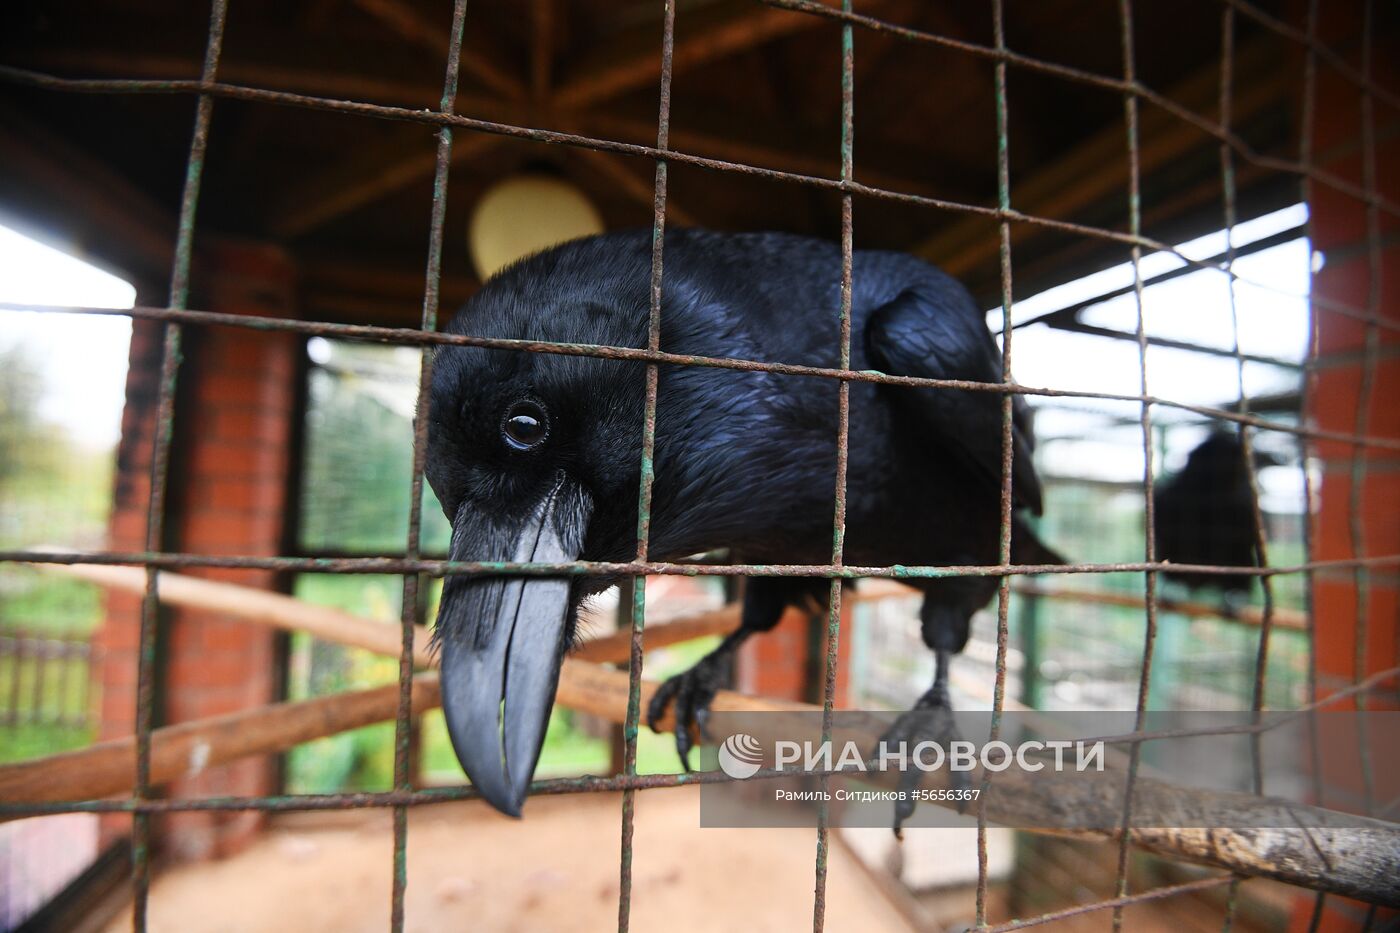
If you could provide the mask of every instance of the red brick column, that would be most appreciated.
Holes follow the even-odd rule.
[[[816,621],[806,610],[789,607],[773,630],[750,639],[740,650],[736,664],[736,689],[746,694],[783,699],[820,702],[824,681],[825,655],[811,659],[811,645],[824,643],[820,638],[814,641],[809,634],[813,625],[825,627],[827,617],[824,613]],[[836,708],[847,706],[851,636],[853,622],[850,603],[843,601],[835,699]],[[813,672],[817,676],[814,683],[808,681]]]
[[[276,555],[280,551],[289,508],[286,499],[299,340],[295,336],[237,328],[186,328],[167,505],[167,547],[200,554]],[[215,613],[170,609],[163,614],[158,714],[164,724],[213,716],[274,701],[279,680],[274,633]],[[140,550],[143,544],[161,326],[138,321],[133,339],[111,538],[112,548]],[[199,306],[228,313],[289,316],[294,308],[294,277],[291,265],[281,252],[257,246],[219,245],[205,256],[196,279]],[[140,599],[111,593],[102,633],[102,732],[105,737],[129,734],[134,726],[136,650],[140,619]],[[162,822],[160,837],[167,851],[186,858],[223,854],[244,841],[259,822],[259,813],[173,813]],[[172,797],[263,794],[274,791],[274,759],[262,757],[194,773],[166,788]],[[276,583],[271,573],[191,569],[190,574],[267,588]]]
[[[1313,448],[1322,468],[1318,511],[1314,519],[1314,559],[1325,560],[1400,554],[1400,452],[1370,449],[1361,451],[1365,466],[1358,507],[1353,509],[1353,444],[1322,440]],[[1315,580],[1317,659],[1320,692],[1324,695],[1397,663],[1397,634],[1400,630],[1400,570],[1392,566],[1369,571],[1369,605],[1361,619],[1356,578],[1350,569],[1320,571]],[[1381,212],[1379,269],[1372,269],[1365,202],[1320,182],[1313,182],[1310,206],[1315,247],[1326,259],[1314,282],[1315,296],[1365,310],[1372,300],[1373,276],[1379,275],[1379,315],[1390,322],[1400,322],[1400,248],[1394,241],[1400,222]],[[1365,323],[1317,305],[1319,368],[1311,401],[1317,429],[1355,433],[1363,380],[1367,328]],[[1356,84],[1319,61],[1313,142],[1316,165],[1361,188],[1365,183],[1362,152],[1362,92]],[[1400,334],[1379,328],[1379,351],[1369,394],[1367,435],[1400,439]],[[1360,68],[1361,4],[1321,3],[1320,39]],[[1377,190],[1393,203],[1400,199],[1400,140],[1378,130],[1395,122],[1397,115],[1380,102],[1375,103]],[[1373,58],[1376,82],[1394,93],[1400,89],[1395,61],[1400,45],[1393,35],[1377,35]],[[1341,931],[1360,928],[1367,908],[1345,899],[1330,898],[1321,929]],[[1313,901],[1300,897],[1290,928],[1307,930]],[[1362,665],[1355,663],[1361,622],[1367,630]],[[1359,554],[1352,535],[1359,519],[1362,536]],[[1372,698],[1371,708],[1390,704]]]
[[[163,325],[155,321],[133,320],[125,403],[114,484],[114,497],[107,544],[112,551],[144,551],[150,486],[149,477],[161,356]],[[96,693],[99,739],[119,738],[134,733],[141,598],[121,592],[107,591],[105,620],[94,636],[96,667],[94,678],[101,687]],[[130,833],[130,818],[124,815],[102,817],[102,847]]]

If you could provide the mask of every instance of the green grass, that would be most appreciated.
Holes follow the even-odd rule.
[[[0,534],[0,547],[11,549],[43,546],[94,547],[102,544],[112,501],[114,450],[96,451],[73,444],[60,430],[38,420],[29,404],[35,401],[10,385],[0,388]],[[15,657],[13,637],[89,636],[98,626],[103,614],[103,591],[98,586],[11,563],[0,569],[0,647],[0,720],[12,712],[18,720],[47,718],[59,710],[80,711],[88,700],[89,665],[86,659],[47,659],[42,663],[43,681],[38,683],[41,661],[31,656]],[[94,740],[94,728],[33,722],[14,726],[0,725],[0,762],[19,761],[86,746]],[[11,378],[23,363],[9,353],[5,365]],[[26,384],[20,390],[35,390],[35,384]]]
[[[89,634],[96,629],[103,612],[103,593],[101,588],[87,582],[62,578],[32,568],[12,565],[5,568],[3,581],[0,585],[0,634],[22,630],[28,633],[75,635]]]
[[[45,725],[23,725],[12,727],[0,725],[0,763],[16,762],[45,756],[88,746],[94,739],[94,729],[88,726],[76,727]]]

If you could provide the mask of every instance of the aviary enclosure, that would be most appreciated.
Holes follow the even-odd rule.
[[[190,924],[158,906],[163,869],[237,854],[289,812],[370,809],[390,815],[384,926],[432,929],[408,896],[425,853],[409,857],[410,815],[478,796],[446,755],[427,629],[444,575],[622,573],[632,581],[592,610],[592,634],[565,664],[536,796],[616,795],[620,830],[579,843],[608,864],[620,930],[652,890],[633,851],[647,795],[728,778],[681,772],[639,724],[659,677],[738,624],[734,594],[748,575],[803,575],[830,580],[830,612],[783,618],[783,649],[748,646],[715,709],[905,709],[927,681],[905,578],[953,573],[998,579],[953,686],[959,703],[1014,710],[1204,710],[1368,711],[1381,731],[1400,671],[1396,250],[1400,16],[1381,2],[1084,0],[571,3],[214,0],[209,9],[154,0],[133,4],[11,3],[0,43],[0,219],[128,279],[137,295],[132,307],[60,306],[12,298],[4,315],[122,316],[132,321],[120,439],[111,458],[38,457],[33,425],[5,414],[0,662],[0,792],[9,885],[5,922],[66,928],[128,902],[133,927]],[[840,395],[838,448],[845,453],[852,382],[991,393],[1003,404],[1002,558],[986,567],[850,566],[842,559],[846,458],[832,477],[833,551],[821,566],[651,561],[647,532],[659,373],[684,365],[836,381]],[[812,898],[783,905],[781,926],[825,928],[832,858],[850,856],[908,927],[1383,929],[1396,915],[1400,835],[1373,778],[1339,796],[1317,776],[1310,802],[1375,818],[1357,832],[1188,830],[1015,834],[979,818],[953,843],[875,840],[822,823],[803,844]],[[422,474],[433,350],[451,344],[623,360],[648,374],[636,558],[619,564],[473,565],[445,561],[447,530]],[[653,228],[648,345],[527,344],[440,331],[485,274],[484,204],[512,179],[573,192],[568,199],[515,202],[504,226],[551,226],[583,200],[588,226]],[[661,346],[667,226],[806,232],[840,241],[842,304],[829,322],[839,366],[676,356]],[[1000,384],[921,379],[850,369],[850,285],[855,247],[913,252],[948,270],[986,308],[1008,375]],[[1251,493],[1246,533],[1260,566],[1191,565],[1199,578],[1244,577],[1227,599],[1187,590],[1157,550],[1162,488],[1204,438],[1236,437]],[[1012,396],[1034,408],[1047,503],[1040,530],[1071,563],[1024,567],[1010,563]],[[84,814],[82,854],[48,878],[41,863],[76,846],[61,819]],[[1362,744],[1366,775],[1394,770],[1394,748]],[[8,411],[37,391],[37,377],[6,381]],[[679,914],[674,926],[736,925],[738,918]],[[714,869],[677,885],[737,884]],[[1125,781],[1134,782],[1144,740],[1131,743]]]

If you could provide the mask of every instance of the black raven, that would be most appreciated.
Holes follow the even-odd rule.
[[[1231,567],[1254,567],[1259,565],[1255,534],[1255,495],[1250,472],[1238,433],[1215,430],[1188,455],[1187,463],[1179,472],[1155,486],[1154,494],[1154,528],[1157,559],[1174,563]],[[1252,586],[1252,574],[1219,574],[1165,571],[1163,575],[1192,589],[1217,588],[1229,599],[1246,598]],[[1258,451],[1254,458],[1255,466],[1278,465],[1278,459]]]
[[[453,526],[449,557],[458,561],[630,561],[635,555],[646,370],[636,362],[451,345],[438,353],[433,374],[426,474]],[[667,561],[726,547],[741,562],[819,564],[830,561],[837,451],[838,383],[830,378],[667,364],[660,369],[649,558]],[[998,561],[1002,395],[990,392],[889,386],[857,381],[851,385],[845,560],[849,565],[990,564]],[[448,730],[462,766],[485,798],[505,813],[518,815],[538,758],[563,656],[572,641],[579,601],[615,582],[602,578],[447,577],[434,634],[441,651],[443,702]],[[840,253],[831,242],[777,233],[735,235],[677,229],[665,234],[661,348],[672,353],[833,367],[839,363]],[[634,230],[575,241],[525,259],[490,279],[451,322],[452,334],[641,348],[647,345],[652,237]],[[858,250],[854,255],[851,368],[912,376],[1000,382],[1000,355],[978,308],[960,284],[925,262],[895,253]],[[826,579],[760,576],[747,585],[740,628],[694,668],[661,687],[648,713],[652,725],[671,702],[677,706],[676,742],[684,763],[692,728],[703,723],[725,660],[749,635],[771,629],[786,606],[826,599]],[[995,594],[996,577],[910,580],[927,594],[921,611],[923,638],[937,656],[937,678],[917,708],[947,708],[947,659],[967,641],[970,617]],[[1033,466],[1028,408],[1015,399],[1013,478],[1015,505],[1039,512],[1042,495]],[[1060,562],[1017,518],[1011,529],[1014,563]]]

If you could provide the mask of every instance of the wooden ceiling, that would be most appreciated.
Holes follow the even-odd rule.
[[[300,266],[306,316],[403,324],[418,317],[436,140],[430,127],[223,99],[216,103],[198,218],[200,234],[266,241],[284,246]],[[0,207],[5,219],[58,235],[156,288],[164,278],[194,111],[191,98],[61,94],[0,83]],[[830,20],[741,0],[680,0],[677,11],[671,146],[686,152],[828,177],[839,174],[840,28]],[[661,3],[650,0],[471,0],[457,112],[474,117],[646,144],[655,141]],[[220,79],[229,83],[418,108],[435,108],[446,63],[450,0],[231,0]],[[856,179],[870,185],[976,205],[997,203],[996,128],[992,62],[981,56],[857,28],[855,36]],[[1126,231],[1128,162],[1120,94],[1012,65],[1007,78],[1012,205],[1025,212]],[[0,63],[67,77],[191,78],[200,71],[208,12],[204,4],[166,0],[9,0],[0,14]],[[456,136],[446,216],[445,299],[460,302],[475,286],[465,241],[469,210],[490,183],[522,168],[558,172],[588,192],[612,228],[650,223],[653,166],[644,159],[463,131]],[[1160,108],[1142,105],[1143,210],[1148,234],[1172,238],[1220,225],[1219,141]],[[838,237],[839,201],[834,192],[676,165],[670,182],[670,221],[729,230],[777,229]],[[1220,90],[1221,0],[1140,0],[1135,4],[1137,65],[1142,83],[1213,120]],[[961,213],[861,197],[854,212],[857,246],[918,251],[960,277],[988,304],[997,303],[998,261],[995,225]],[[1242,15],[1236,20],[1234,128],[1260,153],[1296,157],[1299,52]],[[1022,55],[1111,76],[1122,74],[1117,0],[1006,0],[1007,46]],[[1125,258],[1123,247],[1018,224],[1014,252],[1018,296]],[[980,45],[993,43],[990,5],[962,0],[856,0],[856,12]],[[1297,179],[1237,159],[1243,216],[1296,199]]]

